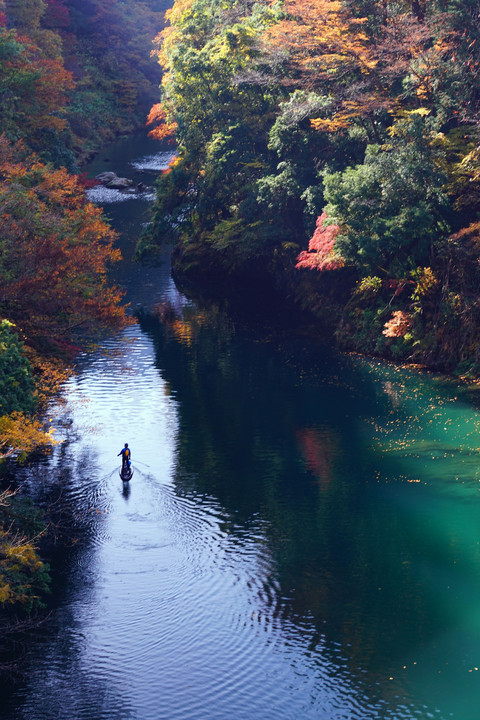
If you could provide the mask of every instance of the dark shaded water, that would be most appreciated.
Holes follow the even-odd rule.
[[[106,209],[122,232],[126,261],[119,272],[133,307],[169,306],[161,321],[150,315],[79,362],[79,371],[64,390],[70,407],[58,414],[58,433],[64,440],[47,462],[24,475],[30,492],[41,500],[58,499],[74,527],[56,590],[57,601],[50,620],[30,642],[26,681],[5,690],[1,719],[250,720],[296,719],[397,720],[404,718],[474,720],[480,704],[480,475],[478,394],[472,388],[455,386],[440,377],[336,355],[300,333],[282,332],[259,320],[252,325],[231,318],[217,307],[198,307],[177,292],[167,266],[146,270],[127,262],[149,198],[112,198]],[[100,158],[94,173],[107,166],[123,174],[129,157],[139,160],[157,152],[139,139],[109,149],[110,165]],[[132,445],[135,474],[130,484],[121,485],[116,455],[126,440]]]

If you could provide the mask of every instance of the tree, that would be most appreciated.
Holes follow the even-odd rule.
[[[340,1],[316,0],[309,2],[302,0],[287,0],[283,6],[284,17],[264,32],[263,39],[271,59],[271,77],[294,90],[303,89],[329,97],[329,103],[324,105],[322,115],[311,117],[315,129],[330,132],[344,131],[360,118],[372,136],[377,133],[376,126],[377,117],[393,106],[393,99],[389,96],[378,72],[378,59],[375,49],[364,29],[368,19],[351,15]],[[279,62],[278,55],[284,59]]]
[[[59,341],[74,339],[80,329],[91,331],[106,327],[119,327],[126,322],[125,311],[121,304],[121,292],[107,283],[107,265],[120,259],[120,252],[113,247],[115,234],[103,220],[100,209],[87,202],[76,177],[68,174],[65,169],[54,170],[41,162],[21,145],[11,148],[4,137],[0,139],[0,176],[3,182],[0,188],[0,213],[3,230],[0,246],[0,307],[4,315],[17,324],[33,346],[41,347],[43,342],[58,348]]]
[[[55,444],[55,441],[52,430],[45,430],[43,423],[39,420],[29,416],[24,413],[15,411],[7,415],[0,415],[0,462],[10,457],[20,463],[24,462],[32,452],[40,450],[49,450],[51,446]]]
[[[296,269],[312,269],[320,271],[334,270],[344,266],[344,261],[338,252],[335,247],[335,242],[340,230],[339,226],[329,222],[326,213],[324,212],[318,217],[315,231],[309,243],[308,251],[302,251],[297,258]]]
[[[9,0],[6,4],[8,25],[11,27],[23,30],[31,30],[40,28],[40,22],[45,12],[46,4],[44,0]]]
[[[0,28],[0,56],[2,60],[0,64],[0,132],[4,132],[11,141],[25,138],[30,147],[42,148],[42,136],[45,131],[61,132],[68,125],[64,115],[67,102],[67,93],[74,87],[71,75],[63,66],[60,60],[43,57],[37,45],[26,37],[19,37],[15,31]]]
[[[428,265],[433,241],[448,235],[449,202],[443,190],[446,179],[442,165],[442,152],[434,143],[434,128],[421,114],[411,113],[394,125],[390,131],[391,143],[383,146],[368,145],[364,163],[347,169],[342,173],[325,174],[325,197],[328,203],[325,209],[328,216],[342,228],[334,246],[346,260],[355,264],[366,274],[373,273],[402,278],[407,271],[421,265]]]
[[[0,461],[12,456],[21,461],[25,459],[29,453],[38,448],[50,446],[54,443],[52,432],[46,431],[41,421],[32,417],[32,413],[37,408],[38,393],[36,392],[32,366],[26,356],[23,345],[14,331],[13,324],[4,319],[0,323]]]
[[[244,255],[238,244],[247,225],[261,226],[258,245],[260,255],[264,252],[267,237],[260,209],[255,203],[257,190],[256,182],[262,175],[268,162],[267,134],[272,122],[274,99],[271,93],[258,86],[242,81],[242,73],[255,62],[260,52],[258,40],[261,31],[271,20],[271,11],[266,7],[257,6],[248,14],[244,7],[229,0],[186,0],[176,3],[166,15],[171,24],[158,36],[158,55],[163,71],[161,103],[152,110],[151,119],[159,123],[154,130],[155,136],[165,138],[174,131],[177,144],[178,159],[170,172],[159,180],[159,205],[154,218],[168,214],[167,223],[184,229],[184,250],[200,240],[205,248],[217,249],[217,259],[225,258],[223,268],[232,267]],[[153,234],[169,234],[164,222],[154,223]]]
[[[17,411],[30,412],[35,408],[34,385],[31,366],[22,350],[22,345],[14,331],[14,326],[8,320],[0,320],[0,416]]]
[[[283,7],[284,18],[266,30],[264,36],[265,41],[273,48],[278,47],[288,55],[288,68],[297,88],[300,84],[311,89],[317,89],[324,82],[330,84],[334,73],[336,83],[359,74],[368,74],[377,66],[368,43],[368,39],[362,28],[365,22],[365,18],[354,18],[346,13],[341,2],[334,0],[286,0]]]

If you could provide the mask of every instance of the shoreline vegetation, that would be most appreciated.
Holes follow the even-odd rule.
[[[480,131],[480,8],[473,0],[386,3],[379,0],[236,2],[232,0],[177,0],[166,15],[167,25],[157,38],[157,55],[162,71],[161,100],[149,114],[156,138],[175,141],[178,153],[159,181],[152,223],[137,246],[138,258],[154,258],[164,244],[175,242],[174,273],[188,283],[248,293],[250,287],[269,288],[318,321],[318,333],[335,337],[340,348],[474,378],[480,374]]]
[[[160,68],[149,55],[152,39],[163,24],[166,0],[144,0],[133,3],[96,0],[0,0],[0,217],[0,473],[0,626],[4,640],[0,647],[0,668],[15,670],[1,661],[9,655],[9,638],[15,643],[15,628],[24,627],[24,616],[44,612],[50,582],[49,569],[42,558],[51,556],[52,533],[58,535],[52,508],[44,514],[23,496],[15,480],[15,466],[28,460],[30,454],[48,453],[55,442],[46,409],[72,371],[75,355],[93,338],[133,322],[122,302],[123,292],[108,280],[108,269],[122,258],[115,244],[117,236],[97,207],[87,201],[85,190],[91,182],[78,169],[109,141],[143,127],[160,80]]]

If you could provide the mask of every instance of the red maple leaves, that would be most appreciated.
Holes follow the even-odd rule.
[[[317,219],[315,232],[309,242],[308,251],[302,251],[297,258],[296,269],[311,269],[319,271],[335,270],[344,266],[344,260],[335,248],[335,241],[340,231],[340,227],[336,224],[328,223],[327,215],[324,211]]]

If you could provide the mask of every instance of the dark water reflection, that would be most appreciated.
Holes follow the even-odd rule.
[[[155,344],[157,361],[179,400],[179,444],[175,486],[178,494],[216,496],[233,520],[228,532],[243,534],[250,518],[266,518],[265,537],[276,570],[270,579],[276,591],[260,588],[258,598],[266,603],[262,612],[283,618],[282,632],[293,633],[292,644],[300,640],[313,664],[331,664],[332,678],[339,672],[362,683],[354,692],[377,698],[382,709],[362,707],[359,717],[428,717],[436,707],[421,709],[408,704],[430,681],[447,705],[458,705],[455,686],[463,680],[465,690],[475,662],[474,642],[442,645],[445,635],[459,633],[458,582],[471,598],[478,594],[478,482],[477,413],[450,393],[454,390],[438,378],[333,355],[323,346],[291,336],[269,337],[261,330],[230,325],[220,313],[193,310],[165,325],[147,319],[141,324]],[[470,518],[473,533],[464,548],[454,533]],[[468,489],[459,507],[455,497],[441,498],[446,489],[438,472],[439,468],[455,496]],[[386,700],[397,705],[403,697],[409,709],[388,710],[381,704]],[[432,653],[425,670],[417,667],[424,652]],[[476,702],[476,692],[467,702],[467,718]],[[443,437],[450,424],[454,438]],[[351,707],[344,717],[358,717]],[[455,684],[443,686],[448,675]],[[453,417],[462,424],[453,426]]]
[[[64,440],[48,462],[24,472],[25,487],[40,503],[58,503],[65,517],[54,556],[56,582],[52,616],[30,641],[25,678],[15,686],[5,683],[0,717],[10,720],[89,719],[167,720],[373,719],[447,718],[474,720],[480,698],[480,515],[477,393],[434,376],[337,355],[310,337],[277,328],[264,318],[251,324],[214,306],[192,304],[176,290],[167,265],[147,270],[131,266],[132,239],[144,217],[146,198],[109,204],[108,211],[123,232],[121,242],[127,260],[119,273],[133,307],[141,307],[140,322],[82,359],[65,392],[69,407],[57,415],[58,433]],[[119,480],[116,456],[125,440],[132,446],[135,475],[127,487]],[[123,145],[109,152],[111,168],[123,175],[130,166]],[[155,154],[140,142],[129,149],[130,159]]]

